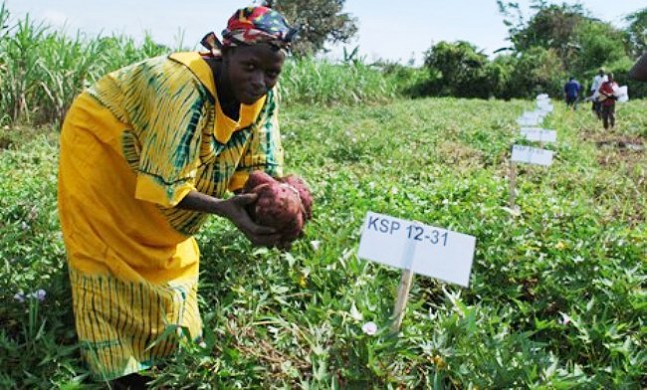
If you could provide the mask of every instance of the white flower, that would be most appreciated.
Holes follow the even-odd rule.
[[[571,322],[571,318],[566,313],[560,312],[560,313],[562,317],[562,321],[560,322],[564,325],[568,325]]]
[[[314,241],[310,241],[311,246],[315,252],[316,251],[319,249],[321,242],[318,240],[312,240]]]
[[[23,292],[19,292],[14,295],[14,299],[21,303],[24,303],[26,298]]]
[[[363,320],[363,316],[362,313],[359,312],[355,304],[356,303],[353,303],[350,311],[350,315],[354,320],[359,321]]]
[[[376,334],[378,329],[376,324],[373,322],[366,322],[362,327],[362,331],[366,334],[370,336],[374,335]]]
[[[38,289],[38,290],[32,293],[31,296],[32,297],[37,299],[42,302],[43,301],[44,301],[46,295],[46,291],[43,289]]]

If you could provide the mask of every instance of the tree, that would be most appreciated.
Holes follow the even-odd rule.
[[[625,20],[630,23],[627,29],[628,36],[631,53],[634,58],[639,57],[642,53],[647,52],[647,8],[645,8],[629,15]]]
[[[274,1],[266,1],[265,4],[284,14],[290,23],[297,24],[301,26],[298,38],[292,49],[296,56],[312,54],[322,51],[326,42],[336,43],[341,42],[345,43],[357,33],[356,19],[349,14],[342,12],[345,0],[276,0]]]
[[[562,62],[556,50],[551,48],[547,49],[539,46],[535,46],[523,52],[518,56],[508,88],[515,96],[522,97],[530,97],[535,96],[539,93],[547,93],[553,96],[561,96],[562,86],[567,76],[564,70]]]
[[[525,91],[514,90],[514,74],[518,59],[511,55],[499,55],[486,65],[486,71],[487,77],[492,96],[508,100],[512,98],[521,97],[526,97]]]
[[[609,24],[591,20],[585,20],[578,25],[575,32],[575,38],[580,49],[572,63],[567,64],[566,69],[577,74],[583,74],[589,71],[597,71],[600,66],[614,63],[626,57],[624,39],[625,35]]]
[[[504,23],[509,26],[510,38],[517,52],[523,52],[533,47],[542,47],[546,49],[554,49],[566,67],[573,63],[578,56],[578,52],[581,48],[578,41],[576,32],[579,26],[586,21],[590,20],[581,5],[549,5],[544,1],[533,1],[531,8],[538,11],[525,23],[517,4],[498,1],[501,12],[508,17],[512,16],[511,9],[516,11],[516,24],[505,19]]]
[[[498,4],[501,12],[505,18],[504,22],[509,28],[509,38],[512,42],[517,53],[524,53],[535,47],[539,47],[552,50],[562,62],[562,69],[571,74],[582,74],[606,64],[614,63],[625,56],[626,34],[606,22],[591,17],[588,11],[579,4],[574,5],[564,4],[560,5],[548,4],[543,0],[533,0],[531,8],[537,12],[526,21],[521,12],[517,3],[509,2],[505,3],[499,0]],[[640,20],[640,16],[635,14],[636,20]],[[647,23],[647,14],[645,18]]]
[[[462,41],[451,43],[441,41],[428,50],[425,54],[425,65],[434,76],[439,72],[441,77],[435,82],[435,88],[437,94],[465,97],[475,97],[488,98],[490,93],[487,82],[486,66],[488,62],[487,56],[481,52],[478,52],[475,46],[468,42]]]

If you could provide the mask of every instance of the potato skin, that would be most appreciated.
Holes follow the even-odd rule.
[[[305,219],[308,220],[312,218],[312,211],[313,199],[309,187],[305,181],[301,178],[295,175],[288,175],[279,179],[279,181],[290,185],[296,189],[299,193],[300,198],[304,208],[305,215]]]
[[[301,212],[301,202],[298,192],[290,186],[284,183],[275,182],[270,184],[261,184],[250,191],[257,194],[258,198],[255,204],[255,213],[257,221],[261,225],[273,227],[283,231]]]
[[[271,184],[277,181],[273,177],[266,173],[262,171],[252,171],[249,176],[243,188],[243,192],[247,193],[252,191],[256,187],[262,184]]]

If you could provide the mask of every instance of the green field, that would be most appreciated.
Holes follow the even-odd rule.
[[[512,144],[519,141],[515,118],[535,105],[531,102],[445,99],[395,100],[385,104],[332,106],[290,105],[281,112],[287,169],[308,179],[315,194],[315,216],[304,237],[288,252],[251,247],[229,223],[213,218],[199,236],[202,254],[201,303],[207,346],[187,345],[162,368],[151,373],[159,386],[196,388],[200,384],[221,388],[527,388],[638,389],[647,387],[646,210],[647,101],[633,101],[618,107],[618,127],[607,133],[585,107],[576,112],[566,111],[561,102],[543,124],[558,131],[555,160],[551,167],[519,165],[517,179],[519,215],[508,209],[508,161]],[[57,130],[49,128],[7,127],[0,132],[0,295],[0,388],[93,388],[80,359],[75,339],[64,253],[56,212]],[[448,228],[478,238],[469,290],[417,276],[400,336],[389,334],[390,318],[401,272],[356,258],[362,220],[368,210]],[[378,324],[378,333],[370,337],[360,329],[368,320]],[[41,289],[47,293],[42,303],[35,298],[17,299]]]

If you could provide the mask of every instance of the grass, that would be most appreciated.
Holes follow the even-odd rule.
[[[519,216],[508,213],[507,160],[518,129],[514,120],[533,103],[522,101],[503,102],[446,98],[410,100],[363,106],[290,105],[281,114],[287,169],[308,179],[315,193],[315,217],[305,236],[289,253],[251,247],[230,224],[214,218],[198,236],[202,251],[201,308],[205,324],[206,348],[188,344],[161,369],[151,372],[159,387],[326,388],[644,388],[647,384],[645,265],[647,241],[645,159],[647,101],[633,101],[618,107],[618,129],[604,132],[586,109],[573,113],[558,104],[544,125],[557,130],[556,157],[552,167],[518,166]],[[47,128],[20,127],[0,132],[4,148],[0,154],[1,293],[4,304],[0,310],[0,388],[81,388],[101,386],[88,380],[75,344],[63,249],[55,210],[57,132]],[[387,330],[399,280],[399,271],[356,258],[361,223],[367,210],[420,221],[476,236],[477,246],[469,290],[417,276],[399,338]],[[32,297],[21,303],[13,297],[17,292],[30,293],[42,288],[48,293],[42,302]],[[360,328],[369,320],[380,328],[375,336],[365,335]]]

